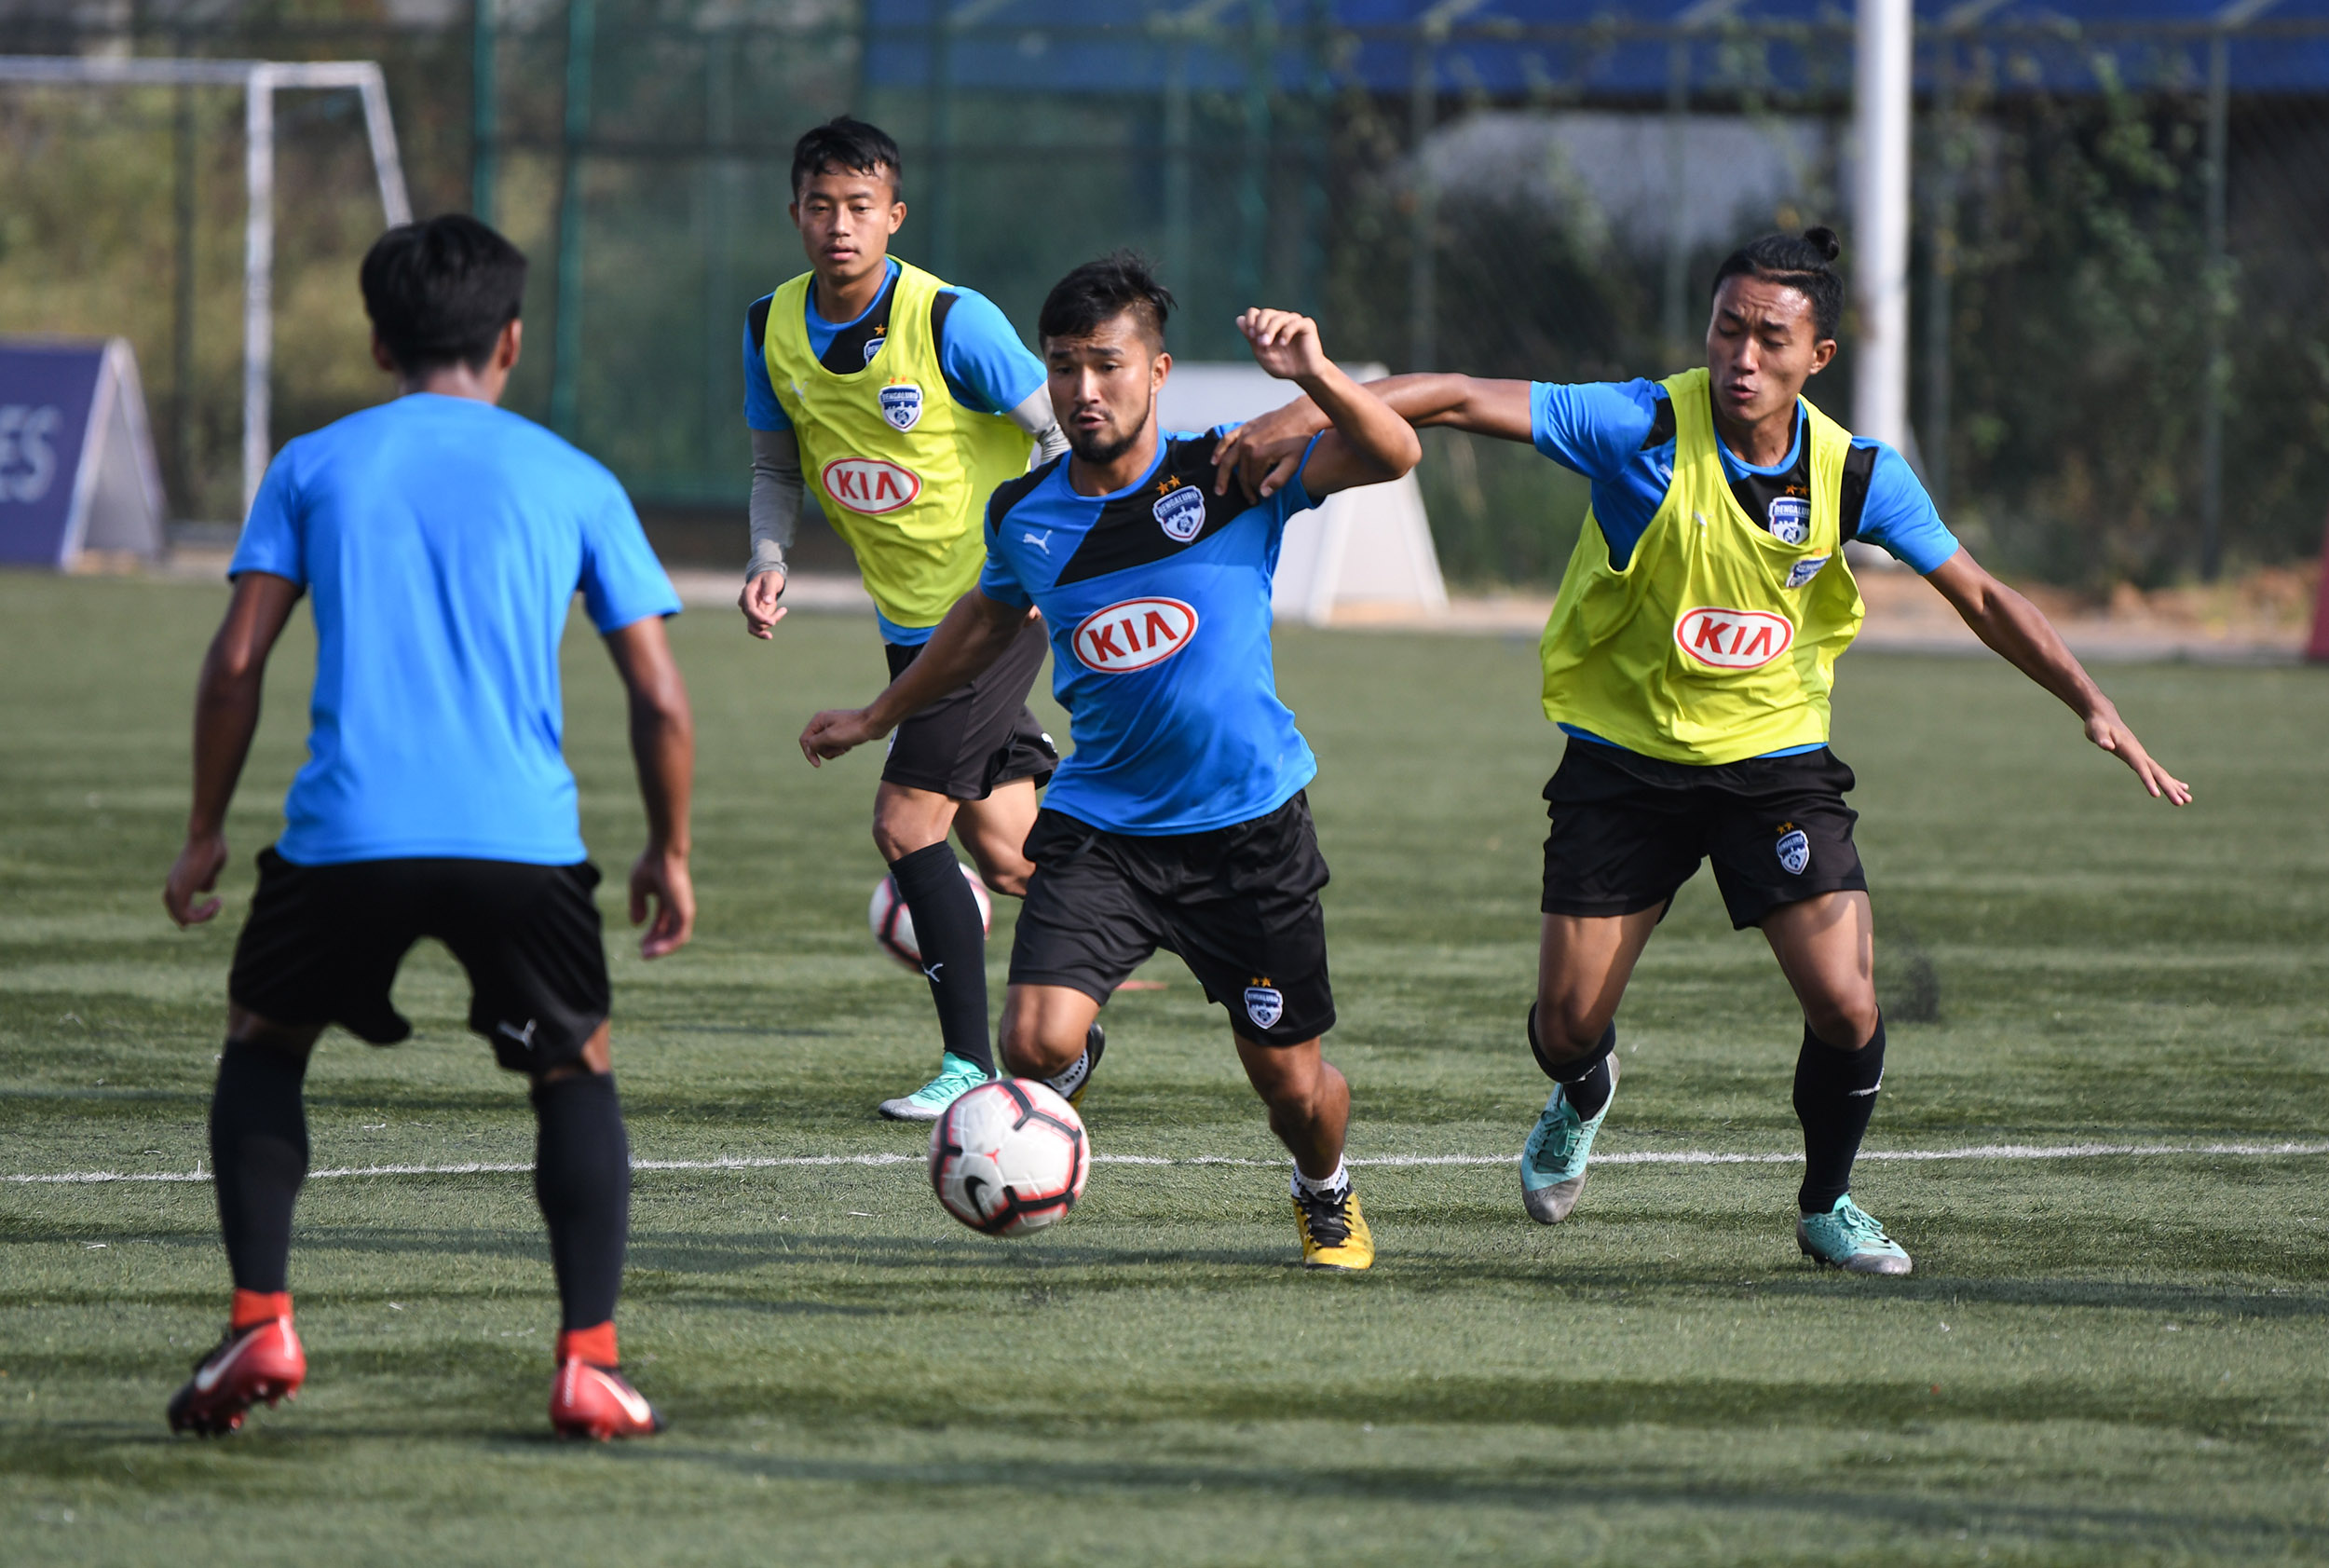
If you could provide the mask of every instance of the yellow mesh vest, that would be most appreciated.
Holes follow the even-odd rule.
[[[1589,510],[1540,645],[1545,714],[1647,756],[1683,764],[1714,765],[1829,740],[1832,663],[1860,628],[1864,607],[1840,548],[1840,495],[1850,435],[1807,402],[1811,500],[1808,539],[1788,544],[1749,517],[1731,492],[1717,446],[1706,369],[1696,369],[1665,380],[1676,420],[1677,443],[1670,488],[1622,570],[1612,567],[1604,533]]]
[[[975,583],[983,562],[983,507],[995,486],[1026,471],[1033,442],[1004,416],[974,413],[957,404],[948,391],[931,324],[932,297],[946,285],[927,272],[901,261],[883,346],[862,371],[838,375],[825,368],[811,351],[804,316],[814,274],[804,274],[775,291],[766,324],[765,359],[773,390],[797,435],[806,477],[828,520],[852,550],[867,589],[883,616],[902,627],[932,627]]]

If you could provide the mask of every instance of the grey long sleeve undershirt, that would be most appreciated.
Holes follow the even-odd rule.
[[[804,481],[797,432],[789,429],[778,431],[752,430],[753,473],[748,508],[751,551],[745,574],[748,580],[768,572],[784,572],[786,553],[793,545],[804,502]],[[1066,452],[1067,441],[1056,421],[1045,389],[1040,388],[1009,414],[1010,419],[1039,443],[1032,462],[1041,465]]]

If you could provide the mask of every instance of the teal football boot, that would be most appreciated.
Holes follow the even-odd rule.
[[[879,1114],[886,1119],[911,1122],[933,1122],[960,1095],[989,1081],[991,1076],[966,1058],[949,1052],[943,1054],[940,1072],[929,1083],[910,1095],[880,1102]]]
[[[1542,1224],[1556,1224],[1566,1219],[1573,1207],[1585,1183],[1591,1145],[1614,1101],[1620,1069],[1614,1054],[1606,1058],[1611,1079],[1611,1097],[1590,1121],[1581,1118],[1568,1101],[1564,1087],[1557,1083],[1524,1147],[1519,1162],[1524,1205],[1531,1219]]]
[[[1800,1217],[1796,1234],[1800,1251],[1823,1267],[1833,1267],[1859,1274],[1899,1276],[1910,1275],[1913,1265],[1910,1256],[1887,1234],[1879,1221],[1854,1204],[1848,1194],[1839,1198],[1829,1212]]]

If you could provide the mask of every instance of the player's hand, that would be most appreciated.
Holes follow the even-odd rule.
[[[879,738],[881,733],[869,719],[867,710],[824,710],[813,716],[799,737],[800,749],[812,767],[821,766],[822,760],[837,758],[867,743]]]
[[[2087,737],[2102,749],[2118,757],[2133,771],[2152,797],[2165,799],[2174,806],[2187,805],[2193,798],[2189,785],[2176,779],[2152,758],[2132,731],[2122,721],[2114,707],[2106,703],[2085,722]]]
[[[162,896],[165,907],[172,920],[182,927],[211,920],[222,910],[222,900],[216,897],[197,898],[197,894],[210,893],[228,859],[228,848],[223,833],[189,834],[167,878]]]
[[[1326,374],[1331,367],[1323,351],[1315,321],[1296,312],[1255,307],[1244,312],[1235,321],[1240,332],[1249,340],[1256,361],[1273,377],[1291,380]]]
[[[740,596],[739,607],[745,620],[748,633],[758,639],[769,640],[775,623],[784,618],[787,612],[780,602],[786,581],[786,574],[781,571],[769,571],[755,575],[748,580]]]
[[[1328,425],[1325,416],[1310,399],[1303,397],[1236,427],[1219,442],[1211,457],[1216,470],[1215,495],[1226,495],[1233,477],[1250,501],[1259,501],[1274,494],[1294,478],[1312,437]]]
[[[629,915],[632,925],[647,924],[639,943],[644,959],[654,960],[676,950],[691,938],[697,907],[687,855],[651,843],[640,855],[632,869],[629,887]]]

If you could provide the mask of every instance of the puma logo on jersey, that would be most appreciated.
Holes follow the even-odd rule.
[[[1182,650],[1193,637],[1200,622],[1196,610],[1188,603],[1164,597],[1142,597],[1121,602],[1094,612],[1078,624],[1071,636],[1071,646],[1080,661],[1088,669],[1104,674],[1128,673],[1151,667]]]
[[[1745,670],[1760,667],[1785,653],[1791,646],[1795,631],[1791,622],[1780,616],[1764,612],[1700,607],[1687,611],[1675,622],[1676,644],[1694,661],[1718,669]]]
[[[1048,538],[1049,530],[1045,530],[1041,533],[1027,529],[1023,534],[1023,542],[1032,545],[1044,552],[1048,556]]]
[[[821,478],[825,492],[838,504],[862,514],[878,515],[902,509],[918,498],[923,484],[912,471],[884,459],[848,457],[833,459],[822,470]]]

